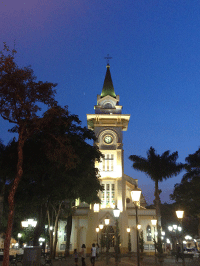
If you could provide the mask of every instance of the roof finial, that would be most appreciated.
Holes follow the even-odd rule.
[[[109,55],[108,53],[106,57],[103,58],[107,60],[107,66],[109,66],[109,60],[113,58],[109,56]]]

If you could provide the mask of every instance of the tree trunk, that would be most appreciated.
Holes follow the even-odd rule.
[[[198,236],[200,236],[200,215],[198,215]]]
[[[0,193],[0,233],[2,232],[3,222],[3,217],[4,203],[4,199],[5,187],[5,183],[4,183]]]
[[[69,215],[67,218],[67,224],[65,228],[66,230],[66,244],[65,255],[68,256],[70,255],[70,240],[71,236],[72,224],[72,215]]]
[[[35,228],[34,227],[33,240],[33,246],[39,246],[39,241],[38,241],[40,234],[41,236],[42,230],[41,226],[38,222],[37,220],[37,224]]]
[[[162,252],[161,233],[161,220],[160,203],[160,199],[158,185],[158,181],[155,181],[155,201],[156,211],[157,227],[157,249],[160,254]]]
[[[51,225],[51,223],[49,209],[47,210],[48,222],[49,236],[50,244],[49,242],[50,252],[50,256],[52,259],[53,245],[53,230],[50,229]]]
[[[56,217],[55,222],[54,237],[53,252],[53,258],[55,258],[56,253],[56,249],[58,238],[58,232],[57,234],[58,230],[58,222],[60,215],[61,208],[62,204],[62,201],[59,205],[59,207]]]
[[[161,219],[160,204],[160,198],[159,194],[158,181],[155,181],[155,194],[154,192],[155,200],[156,214],[157,224],[160,228],[161,226]]]
[[[9,209],[7,225],[6,235],[4,243],[4,251],[3,266],[9,266],[9,250],[11,237],[12,231],[13,222],[14,218],[14,209],[15,205],[14,201],[14,197],[18,186],[23,174],[23,148],[25,140],[24,139],[23,134],[24,130],[23,129],[19,129],[18,149],[18,156],[17,169],[17,173],[12,186],[9,192],[8,199]]]
[[[35,227],[33,241],[33,246],[37,246],[39,245],[39,241],[38,240],[43,230],[45,224],[45,220],[47,212],[47,208],[44,204],[40,206],[40,210],[38,219],[36,229]]]

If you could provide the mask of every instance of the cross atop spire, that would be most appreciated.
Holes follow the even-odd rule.
[[[109,60],[113,58],[108,55],[110,54],[107,54],[107,56],[103,58],[107,60],[107,65],[109,65]]]

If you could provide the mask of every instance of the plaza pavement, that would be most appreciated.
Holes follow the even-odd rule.
[[[75,266],[74,260],[73,256],[62,260],[57,259],[53,260],[52,259],[52,264],[46,264],[46,266]],[[141,262],[140,260],[140,266],[159,266],[162,265],[155,261],[155,257],[153,256],[145,256]],[[122,260],[118,263],[118,266],[137,266],[137,262],[136,257],[130,257],[132,258],[125,257],[120,259]],[[173,258],[169,256],[167,257],[166,257],[162,266],[175,266],[182,265],[182,261],[180,258],[177,264],[174,258]],[[185,259],[185,266],[200,266],[200,260],[195,258],[196,259],[190,260],[192,259]],[[105,259],[101,260],[101,258],[100,258],[95,262],[95,266],[107,266],[106,263]],[[114,258],[110,258],[108,265],[112,266],[116,265],[115,260]],[[91,266],[90,259],[88,256],[86,259],[86,266]],[[81,266],[81,258],[79,258],[78,265],[79,266]],[[18,264],[14,266],[24,266],[20,263],[16,263]],[[0,266],[2,266],[2,261],[0,261]],[[13,266],[13,265],[14,264],[10,265]]]
[[[140,261],[140,266],[159,266],[161,265],[157,262],[156,264],[155,257],[153,256],[145,256],[147,257],[143,258],[143,261]],[[60,261],[58,260],[53,260],[53,266],[75,266],[74,259],[72,258],[68,258],[65,260]],[[118,266],[137,266],[137,263],[136,258],[130,258],[124,257],[126,258],[121,258],[121,260],[118,264]],[[177,264],[174,258],[168,257],[166,257],[164,263],[163,262],[162,266],[175,266],[182,265],[182,261],[180,258]],[[185,259],[185,266],[200,266],[200,261],[197,259],[189,260],[191,259]],[[99,258],[95,263],[95,266],[106,266],[106,261]],[[108,265],[113,266],[111,265],[116,265],[115,263],[115,259],[113,258],[112,257],[109,261]],[[86,266],[91,266],[90,259],[88,256],[86,259]],[[78,266],[81,266],[81,258],[79,258]]]

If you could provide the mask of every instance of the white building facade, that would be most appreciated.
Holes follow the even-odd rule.
[[[120,243],[120,249],[122,253],[128,252],[128,237],[127,228],[130,227],[131,245],[131,250],[136,252],[136,214],[135,207],[131,199],[131,191],[138,188],[138,180],[128,176],[124,172],[123,141],[123,131],[127,130],[130,117],[130,114],[122,114],[122,106],[119,105],[119,96],[115,94],[110,71],[110,67],[108,63],[102,91],[101,95],[97,95],[97,105],[94,106],[95,114],[87,114],[87,118],[88,128],[94,131],[97,138],[96,144],[99,148],[104,157],[100,163],[96,162],[96,166],[99,170],[100,177],[100,181],[104,189],[99,195],[102,204],[96,204],[89,206],[88,204],[77,201],[76,203],[77,207],[72,220],[71,249],[72,252],[76,247],[79,251],[83,243],[85,245],[89,254],[92,243],[101,243],[101,239],[105,233],[105,227],[97,233],[96,230],[100,224],[104,224],[104,218],[110,218],[109,231],[113,240],[111,246],[112,251],[115,241],[116,220],[113,214],[113,210],[116,206],[120,211],[119,221]],[[146,201],[141,193],[140,205],[138,212],[138,219],[141,226],[140,232],[143,229],[144,243],[144,251],[149,252],[154,252],[153,238],[155,232],[151,222],[155,214],[155,209],[145,209]],[[66,221],[60,221],[59,224],[60,237],[58,239],[58,251],[64,251],[65,247],[65,238],[63,232],[66,225]]]

